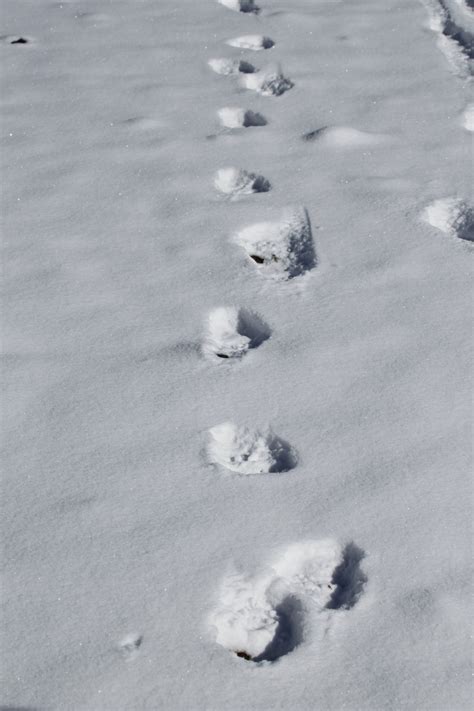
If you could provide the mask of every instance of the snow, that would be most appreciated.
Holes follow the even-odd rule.
[[[2,130],[4,241],[3,344],[2,633],[1,704],[7,708],[117,711],[134,709],[388,711],[468,710],[471,706],[470,619],[472,501],[471,460],[472,319],[468,303],[472,287],[472,242],[459,237],[459,218],[472,204],[472,134],[464,120],[473,101],[467,34],[442,36],[462,62],[462,72],[445,59],[424,4],[415,0],[259,0],[260,13],[252,3],[183,0],[4,0],[2,7]],[[230,197],[215,189],[215,174],[228,167],[267,178],[272,190]],[[278,96],[249,91],[239,83],[264,71],[277,65],[294,86]],[[256,64],[254,74],[218,75],[207,64],[213,58]],[[228,45],[229,37],[270,37],[275,45],[265,52]],[[209,457],[210,429],[229,423],[216,441],[215,460]],[[311,234],[314,262],[300,260]],[[254,453],[261,473],[243,473]],[[259,319],[267,328],[256,327],[258,346],[248,328]],[[263,250],[260,265],[248,252],[256,246]]]

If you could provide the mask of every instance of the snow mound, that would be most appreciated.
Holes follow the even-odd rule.
[[[229,76],[241,74],[250,74],[256,71],[255,67],[251,63],[241,60],[234,60],[226,58],[215,58],[209,60],[208,64],[213,71],[220,75]]]
[[[266,50],[272,48],[275,44],[271,38],[261,35],[244,35],[246,36],[241,36],[228,40],[227,43],[229,46],[256,51]]]
[[[468,241],[474,242],[474,209],[461,199],[454,197],[449,197],[436,200],[424,209],[422,216],[424,221],[446,234],[452,236]]]
[[[286,208],[278,222],[262,222],[254,224],[243,229],[236,235],[235,240],[247,253],[263,274],[278,280],[287,280],[302,274],[316,266],[316,260],[309,217],[305,208]]]
[[[349,552],[359,550],[351,543],[343,549],[337,541],[329,539],[295,542],[280,551],[271,565],[265,568],[264,572],[253,577],[234,573],[226,577],[221,586],[218,603],[209,620],[216,633],[216,642],[238,656],[258,663],[275,661],[293,650],[303,641],[304,633],[308,631],[305,619],[310,613],[317,616],[325,611],[330,620],[331,610],[340,609],[333,602],[341,586],[355,587],[354,581],[363,581],[357,586],[359,595],[366,580],[359,567],[361,555],[355,561]],[[345,577],[341,579],[340,570],[346,571]]]
[[[341,126],[334,126],[332,127],[324,127],[308,133],[304,134],[303,139],[307,141],[311,141],[316,140],[322,144],[330,147],[339,148],[357,148],[378,145],[387,141],[388,137],[384,135],[365,132],[351,127]]]
[[[242,195],[246,195],[254,193],[267,192],[270,190],[271,186],[268,180],[262,176],[232,167],[218,169],[214,181],[215,188],[224,194],[236,197]]]
[[[235,307],[219,307],[210,312],[208,319],[207,332],[203,346],[203,352],[214,360],[219,359],[233,359],[242,357],[250,349],[256,348],[271,336],[271,331],[267,324],[257,314],[246,309],[239,309]]]
[[[464,128],[468,131],[473,132],[474,130],[474,102],[466,107],[463,113],[462,120],[462,124]]]
[[[209,434],[208,454],[210,461],[227,469],[244,475],[268,473],[278,473],[288,471],[296,466],[296,457],[294,452],[288,444],[270,432],[264,433],[244,427],[239,427],[231,422],[225,422],[210,429]]]
[[[221,123],[224,127],[232,129],[239,128],[243,128],[263,126],[267,125],[267,121],[263,115],[259,113],[237,107],[223,107],[218,112],[218,116]]]
[[[259,13],[259,8],[255,4],[254,0],[218,0],[218,3],[232,10],[237,12],[248,13]]]
[[[283,94],[294,86],[292,81],[284,77],[280,67],[278,65],[266,67],[255,73],[247,75],[241,77],[240,81],[243,88],[255,91],[264,96],[279,96]]]

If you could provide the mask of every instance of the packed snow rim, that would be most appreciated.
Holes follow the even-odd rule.
[[[227,8],[237,12],[258,14],[260,12],[260,8],[255,4],[254,0],[217,0],[217,2]]]
[[[214,180],[214,185],[218,191],[235,199],[240,196],[258,193],[268,192],[271,187],[270,182],[264,176],[233,167],[225,167],[217,171]]]
[[[239,308],[235,306],[221,306],[214,309],[209,313],[206,326],[206,332],[203,343],[203,352],[206,357],[217,363],[240,360],[249,350],[257,348],[271,336],[271,330],[259,314],[246,308]]]
[[[273,40],[266,36],[254,34],[256,35],[245,35],[227,40],[226,44],[232,47],[256,51],[267,50],[273,48],[275,44]]]
[[[474,209],[462,199],[455,196],[445,198],[437,199],[426,207],[422,213],[422,219],[433,227],[450,236],[470,242],[474,242]]]
[[[240,75],[240,83],[242,87],[256,92],[264,96],[280,96],[294,87],[294,83],[283,75],[281,68],[278,64],[273,64],[251,74]]]
[[[223,107],[217,112],[221,125],[225,128],[234,129],[265,126],[268,122],[264,116],[258,112],[238,107]]]
[[[349,610],[356,604],[368,580],[360,566],[365,553],[352,542],[342,547],[335,539],[317,540],[305,540],[290,544],[279,551],[261,573],[247,575],[232,571],[222,581],[216,607],[208,618],[217,643],[245,660],[260,663],[274,662],[292,651],[311,635],[311,622],[323,615],[326,621],[338,610]]]
[[[310,220],[307,210],[301,206],[283,208],[279,221],[268,221],[255,223],[240,230],[233,238],[238,245],[243,248],[254,266],[265,276],[275,280],[288,280],[301,275],[317,266],[317,261],[314,247]]]
[[[284,440],[276,436],[269,427],[263,432],[242,426],[238,426],[230,421],[226,421],[209,429],[207,453],[211,463],[233,472],[243,475],[282,473],[292,470],[297,464],[297,456],[295,450]]]

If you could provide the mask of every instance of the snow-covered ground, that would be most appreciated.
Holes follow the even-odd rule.
[[[4,361],[2,519],[2,708],[94,710],[298,711],[463,710],[470,708],[470,458],[472,193],[472,11],[468,0],[239,0],[224,0],[3,0],[1,22],[4,251],[3,344]]]

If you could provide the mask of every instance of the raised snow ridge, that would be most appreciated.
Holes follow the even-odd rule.
[[[353,607],[362,592],[366,579],[360,568],[360,563],[364,556],[363,552],[352,543],[343,548],[334,539],[297,541],[283,549],[262,573],[252,576],[234,573],[226,577],[221,586],[218,604],[210,617],[210,622],[215,631],[217,643],[244,659],[256,662],[273,662],[295,649],[303,640],[308,627],[304,618],[326,615],[326,620],[332,615],[334,610]]]
[[[232,167],[227,167],[217,171],[214,180],[214,184],[217,190],[227,195],[237,198],[238,196],[247,195],[254,193],[268,192],[271,188],[270,182],[263,176]]]
[[[310,220],[305,207],[284,209],[279,221],[273,222],[259,222],[242,229],[235,237],[235,241],[243,248],[259,270],[266,276],[279,280],[287,280],[301,275],[316,266],[316,257],[314,249]]]
[[[251,430],[245,427],[239,427],[231,422],[225,422],[210,429],[209,433],[208,452],[210,461],[227,469],[244,475],[285,472],[294,468],[297,463],[296,454],[289,444],[269,431],[263,433],[257,430]]]
[[[239,359],[251,349],[255,349],[271,336],[271,331],[269,327],[258,314],[243,308],[239,309],[235,307],[218,307],[211,311],[208,318],[207,331],[203,345],[203,353],[217,362],[229,359]]]
[[[366,132],[347,126],[332,126],[328,127],[322,127],[304,134],[302,137],[304,141],[317,141],[324,145],[336,148],[354,148],[367,147],[381,144],[387,141],[388,137],[384,135]]]
[[[474,243],[474,209],[460,198],[454,197],[449,197],[436,200],[425,208],[422,215],[424,221],[448,235]]]

